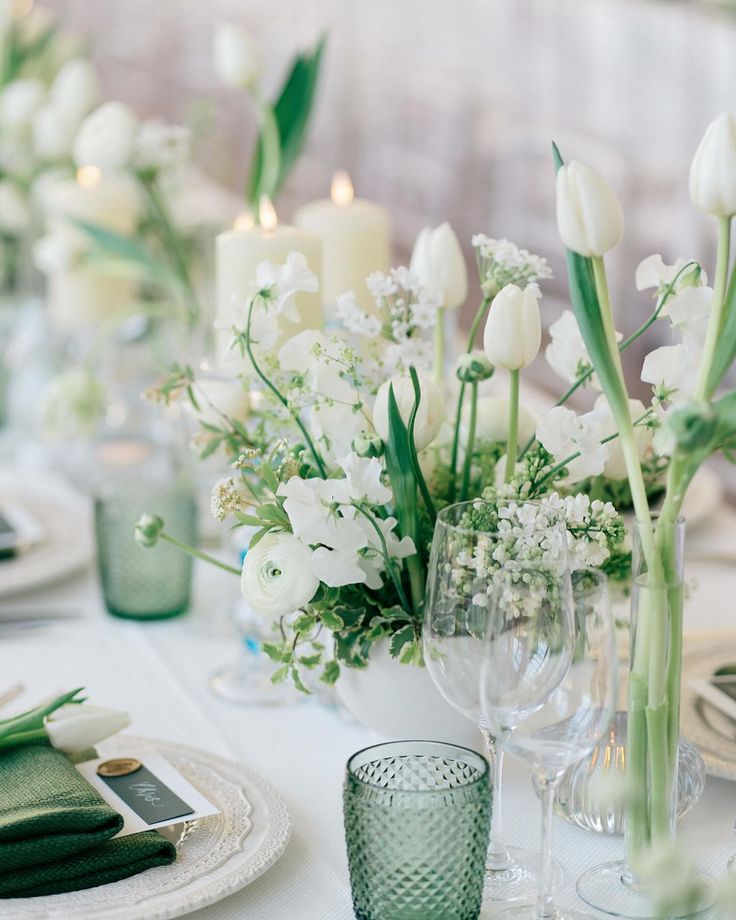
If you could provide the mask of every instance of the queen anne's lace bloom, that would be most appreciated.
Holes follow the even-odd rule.
[[[522,288],[538,281],[552,277],[552,272],[546,258],[532,254],[527,249],[521,249],[507,239],[496,240],[483,234],[477,234],[472,237],[472,245],[475,251],[481,285],[485,295],[490,298],[508,284],[514,284]]]

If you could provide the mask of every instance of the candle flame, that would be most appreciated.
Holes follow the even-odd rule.
[[[252,229],[255,224],[254,216],[250,210],[247,210],[238,215],[234,223],[233,228],[236,231],[246,231]]]
[[[344,170],[339,170],[334,173],[331,185],[331,198],[334,203],[342,206],[350,204],[353,200],[354,196],[354,190],[352,182],[348,173]]]
[[[79,167],[76,174],[77,183],[83,188],[88,189],[94,189],[100,184],[102,177],[101,170],[95,165],[90,164]]]
[[[259,204],[259,221],[262,228],[268,231],[272,231],[276,229],[278,221],[275,209],[270,199],[266,195],[262,195]]]

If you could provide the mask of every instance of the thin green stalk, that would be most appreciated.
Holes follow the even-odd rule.
[[[380,527],[372,516],[366,510],[356,503],[352,503],[354,508],[366,518],[374,529],[381,545],[386,567],[389,572],[404,610],[408,613],[412,613],[413,609],[409,602],[401,583],[400,574],[394,559],[390,555],[385,537]]]
[[[180,550],[195,558],[235,575],[240,576],[241,570],[225,563],[208,554],[201,551],[192,546],[181,541],[165,532],[160,532],[159,538],[171,544]]]
[[[257,92],[252,91],[252,97],[257,109],[260,129],[261,157],[261,177],[258,189],[260,195],[266,194],[272,200],[278,188],[281,165],[281,143],[280,134],[273,108],[267,101],[263,100]],[[254,218],[256,223],[260,223],[258,201],[253,201]],[[246,198],[249,198],[250,190],[246,188]]]
[[[436,520],[436,509],[420,465],[416,448],[414,434],[416,419],[421,400],[421,388],[415,367],[410,367],[410,375],[414,391],[415,399],[410,416],[407,430],[409,451],[413,471],[419,490],[432,523]]]
[[[446,310],[444,307],[440,307],[437,312],[436,321],[434,331],[434,376],[437,382],[441,383],[444,378],[445,352],[445,322]]]
[[[471,405],[465,456],[464,460],[460,499],[461,502],[466,500],[468,495],[474,450],[477,424],[478,383],[474,381],[471,385]]]
[[[509,396],[509,418],[506,459],[504,481],[509,482],[513,474],[517,458],[518,444],[519,387],[520,379],[520,370],[509,370],[510,385]]]
[[[712,310],[708,324],[704,348],[699,371],[698,382],[694,394],[696,400],[704,400],[713,394],[708,392],[708,377],[713,358],[721,331],[729,264],[730,250],[731,216],[719,218],[719,224],[716,269]]]

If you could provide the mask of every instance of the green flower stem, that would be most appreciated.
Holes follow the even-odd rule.
[[[441,383],[444,378],[445,354],[445,324],[446,308],[441,306],[438,310],[434,330],[434,375],[437,382]]]
[[[261,98],[255,89],[250,92],[258,113],[260,131],[261,153],[261,179],[258,190],[260,194],[264,194],[273,199],[278,189],[279,178],[281,169],[281,143],[280,134],[273,108],[269,103]],[[254,220],[258,224],[260,220],[258,201],[253,201]],[[248,189],[245,196],[248,197]]]
[[[374,529],[377,535],[382,548],[382,552],[386,566],[387,571],[389,572],[404,610],[411,615],[413,612],[413,608],[409,602],[401,582],[400,572],[394,559],[390,556],[384,534],[372,515],[365,510],[360,504],[352,503],[353,507],[366,518]]]
[[[459,448],[459,439],[462,416],[462,411],[466,388],[465,383],[461,383],[458,395],[450,465],[450,478],[449,495],[450,501],[454,500],[456,488],[456,478]],[[466,345],[465,354],[470,353],[473,349],[478,330],[489,308],[492,298],[486,295],[482,300],[471,325]]]
[[[507,447],[504,481],[509,482],[513,474],[517,458],[518,446],[519,387],[520,377],[520,370],[509,370],[510,385],[509,396],[509,417]]]
[[[462,480],[460,495],[460,501],[465,501],[468,495],[475,441],[477,424],[478,383],[474,381],[471,385],[471,405],[465,456],[464,460]]]
[[[257,294],[251,301],[249,306],[245,336],[245,343],[247,352],[252,365],[259,378],[278,400],[296,422],[306,442],[322,477],[327,478],[326,468],[298,412],[293,411],[285,398],[274,384],[264,374],[256,360],[252,347],[251,336],[252,312],[257,298],[262,295]]]
[[[166,541],[180,550],[195,558],[235,575],[240,576],[241,570],[225,563],[208,554],[203,552],[188,544],[162,531],[159,535],[159,539]]]
[[[706,334],[706,339],[700,366],[698,380],[694,395],[696,400],[703,400],[713,395],[708,390],[708,376],[718,341],[721,332],[730,254],[731,216],[719,218],[718,242],[713,304]]]
[[[629,693],[627,727],[627,744],[626,785],[628,805],[625,826],[625,833],[628,863],[635,870],[639,858],[648,846],[650,835],[648,784],[646,707],[647,690],[645,683],[638,674],[632,672],[629,679]]]
[[[48,736],[45,728],[40,728],[33,730],[25,731],[16,733],[0,740],[0,751],[5,751],[23,745],[40,741],[48,741]]]

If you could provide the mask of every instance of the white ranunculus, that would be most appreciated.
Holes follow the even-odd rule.
[[[506,442],[508,438],[509,408],[509,403],[506,397],[487,396],[479,398],[477,409],[476,432],[476,440],[492,442]],[[518,419],[518,433],[519,441],[523,444],[534,434],[537,422],[536,415],[524,406],[520,404]],[[465,404],[462,418],[463,428],[462,443],[466,440],[467,427],[469,422],[470,406]]]
[[[536,431],[537,438],[542,445],[554,458],[559,463],[578,451],[581,455],[568,463],[568,482],[574,483],[586,478],[602,473],[608,458],[607,446],[600,443],[603,436],[601,425],[597,420],[584,416],[578,417],[575,412],[563,406],[553,407],[539,422]]]
[[[236,88],[249,88],[257,82],[262,70],[262,60],[259,48],[250,34],[233,23],[223,22],[217,25],[214,38],[214,60],[217,76],[225,85]]]
[[[196,394],[198,405],[198,410],[189,402],[185,402],[188,411],[199,419],[202,423],[218,426],[223,426],[223,416],[241,423],[247,419],[250,411],[250,401],[249,394],[244,388],[242,383],[237,380],[222,378],[204,378],[197,380]]]
[[[541,321],[538,303],[540,295],[535,285],[531,285],[522,290],[517,285],[508,284],[493,299],[485,326],[483,343],[486,356],[495,367],[501,367],[511,370],[518,370],[531,364],[537,356],[541,342]]]
[[[103,172],[114,172],[120,170],[129,163],[133,150],[138,124],[137,118],[131,109],[122,102],[113,101],[105,103],[96,109],[84,119],[77,134],[73,148],[73,156],[77,166],[90,165],[98,166]]]
[[[421,399],[417,413],[414,430],[414,439],[416,450],[421,451],[435,440],[441,429],[445,416],[444,396],[442,390],[430,374],[422,370],[417,371],[421,393]],[[414,406],[415,398],[413,385],[410,376],[395,376],[382,384],[377,392],[373,408],[373,425],[384,442],[388,442],[389,430],[389,416],[388,411],[389,391],[392,386],[400,416],[407,427]]]
[[[291,533],[268,533],[246,553],[241,579],[241,591],[246,602],[255,613],[261,616],[276,619],[300,609],[311,601],[319,586],[319,580],[312,570],[312,550]]]
[[[0,180],[0,229],[11,235],[20,234],[27,230],[30,224],[31,217],[28,203],[15,184],[7,180]]]
[[[97,102],[100,95],[99,86],[94,67],[88,59],[76,57],[67,61],[58,72],[52,84],[49,94],[50,102],[64,114],[68,122],[78,125],[81,121],[92,109]]]
[[[659,347],[646,356],[643,363],[641,375],[642,381],[647,382],[658,388],[677,391],[677,397],[681,399],[692,395],[697,384],[701,357],[701,350],[691,344],[680,343],[673,345]]]
[[[130,725],[130,717],[128,713],[84,704],[67,704],[56,710],[48,716],[45,726],[50,742],[55,749],[66,753],[79,753],[85,751]]]
[[[468,289],[467,268],[457,236],[449,223],[445,222],[436,228],[424,227],[419,234],[414,245],[410,267],[421,283],[429,292],[438,296],[443,307],[454,309],[463,304],[467,297]]]
[[[44,101],[45,95],[45,90],[42,82],[35,79],[18,79],[8,84],[0,95],[0,127],[5,131],[12,133],[24,130],[31,122],[34,114]]]
[[[727,217],[736,214],[736,118],[732,113],[724,112],[708,126],[692,161],[689,178],[689,188],[691,200],[700,210],[718,217]]]
[[[558,170],[556,182],[556,207],[558,231],[564,246],[584,256],[602,256],[617,245],[623,236],[623,212],[617,197],[602,176],[586,165],[576,161],[572,161]]]
[[[580,417],[585,420],[596,422],[600,427],[600,438],[602,439],[618,433],[618,427],[605,395],[601,394],[595,402],[593,410]],[[608,458],[603,471],[605,476],[610,479],[619,480],[626,478],[628,474],[621,444],[621,439],[617,437],[607,443]],[[634,430],[636,443],[640,459],[643,459],[650,449],[652,441],[652,430],[645,426],[639,425]],[[632,421],[636,421],[644,415],[646,410],[642,402],[635,399],[629,399],[629,410]]]

